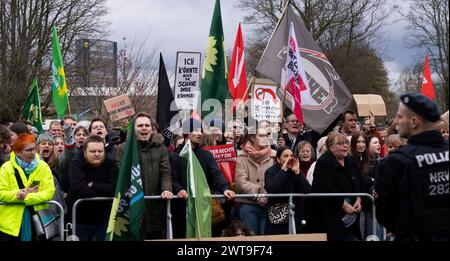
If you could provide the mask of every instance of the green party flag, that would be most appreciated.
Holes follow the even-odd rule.
[[[106,241],[121,241],[142,240],[141,235],[141,228],[144,211],[144,194],[141,175],[138,146],[135,135],[134,120],[127,130],[129,135],[121,161],[118,179],[107,230],[106,237]]]
[[[42,117],[40,101],[39,91],[37,79],[34,79],[30,88],[29,94],[24,106],[21,114],[23,118],[31,122],[34,127],[38,130],[39,134],[43,133],[42,121]]]
[[[52,27],[53,41],[53,50],[52,73],[52,93],[53,103],[58,116],[60,119],[64,116],[68,103],[67,90],[66,79],[63,64],[62,56],[57,33],[56,27]]]
[[[190,140],[188,140],[179,155],[183,157],[187,160],[187,189],[188,194],[186,220],[186,238],[207,238],[211,237],[211,218],[212,213],[211,206],[211,193],[204,173],[199,161],[194,153],[193,153]]]
[[[201,86],[201,104],[202,106],[207,99],[218,99],[223,105],[226,98],[230,97],[228,89],[228,82],[227,77],[228,73],[227,68],[227,62],[225,50],[224,38],[220,7],[220,1],[216,0],[207,46],[206,53],[202,75]],[[202,111],[202,119],[210,112],[208,111]]]

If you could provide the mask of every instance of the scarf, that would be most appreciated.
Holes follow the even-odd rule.
[[[36,156],[33,161],[30,163],[25,162],[20,159],[20,158],[16,156],[15,159],[16,159],[16,163],[23,169],[28,179],[28,176],[36,169],[38,164],[38,160]]]
[[[258,151],[257,151],[251,143],[250,141],[248,142],[242,146],[242,149],[249,155],[250,159],[257,163],[258,164],[262,162],[264,160],[270,157],[271,149],[271,147],[269,146],[265,146],[262,150]]]
[[[32,237],[32,233],[31,216],[28,207],[25,207],[23,214],[21,228],[20,237],[20,241],[31,241]]]

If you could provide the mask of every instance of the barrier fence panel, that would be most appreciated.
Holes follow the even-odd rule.
[[[53,204],[57,206],[58,207],[59,215],[58,224],[60,237],[60,241],[64,241],[64,209],[60,203],[56,201],[52,200],[51,201],[47,201],[36,205]],[[25,205],[22,203],[16,203],[4,202],[0,202],[0,205]]]
[[[296,234],[295,214],[294,209],[295,206],[293,202],[294,197],[316,198],[335,197],[366,197],[370,199],[372,204],[372,220],[373,224],[372,229],[372,236],[376,236],[376,230],[377,226],[376,217],[376,211],[374,201],[375,200],[373,196],[369,194],[363,193],[311,193],[307,194],[293,193],[282,193],[278,194],[236,194],[236,198],[256,198],[260,197],[275,198],[289,198],[289,234]],[[88,198],[78,199],[74,204],[72,210],[72,235],[76,237],[76,209],[80,203],[87,201],[102,201],[113,200],[113,197],[98,197],[96,198]],[[167,200],[167,205],[166,212],[167,216],[166,223],[167,239],[173,239],[172,218],[170,207],[170,201],[172,200]],[[145,196],[144,199],[149,200],[162,199],[161,196]],[[211,195],[212,198],[224,198],[224,195],[219,195]],[[173,196],[173,199],[178,199],[178,196]],[[303,219],[302,225],[304,221]]]
[[[77,236],[76,233],[76,220],[77,208],[79,204],[83,202],[94,201],[110,201],[114,199],[114,197],[96,197],[94,198],[83,198],[76,200],[72,208],[72,236]],[[166,222],[168,239],[172,239],[173,238],[172,233],[172,228],[170,206],[170,200],[166,200],[168,201],[167,205],[167,209],[166,211],[168,219]],[[144,196],[144,200],[149,200],[162,199],[161,196]],[[172,198],[177,199],[177,195]]]

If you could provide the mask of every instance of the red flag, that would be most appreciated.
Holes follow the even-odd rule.
[[[288,49],[286,61],[285,65],[286,73],[286,85],[285,89],[292,93],[294,100],[293,112],[296,116],[300,124],[303,125],[302,101],[305,104],[311,104],[311,98],[308,81],[306,75],[304,71],[304,67],[301,60],[299,48],[294,29],[293,23],[291,23],[289,32]]]
[[[432,80],[430,72],[428,60],[428,56],[426,56],[426,60],[425,62],[423,79],[421,91],[422,94],[426,96],[432,100],[435,100],[435,94]]]
[[[230,93],[233,98],[233,101],[240,99],[244,102],[248,100],[247,84],[246,77],[246,66],[244,48],[241,27],[240,23],[239,23],[233,52],[230,67],[228,74],[228,85]]]
[[[190,117],[196,120],[201,121],[201,117],[197,114],[195,110],[192,112]]]

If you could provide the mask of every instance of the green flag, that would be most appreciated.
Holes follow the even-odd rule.
[[[121,162],[117,184],[106,235],[106,241],[120,241],[141,240],[140,229],[144,212],[144,195],[141,176],[138,147],[135,135],[134,120],[128,129],[129,137],[125,146],[125,150]]]
[[[223,105],[226,98],[230,97],[228,89],[227,70],[227,62],[225,50],[224,38],[220,7],[220,1],[216,0],[206,51],[201,84],[201,105],[203,105],[204,101],[208,99],[218,99]],[[202,111],[202,118],[210,112],[208,111]]]
[[[53,41],[53,50],[52,73],[52,93],[53,103],[56,111],[59,118],[62,118],[64,115],[68,104],[67,89],[65,74],[63,64],[62,56],[60,48],[59,43],[56,27],[52,27]]]
[[[42,117],[40,101],[39,91],[37,79],[34,79],[30,88],[29,94],[22,111],[22,117],[27,120],[31,122],[34,127],[38,130],[39,134],[43,133],[42,121]]]
[[[187,184],[188,194],[187,207],[186,230],[186,238],[207,238],[211,237],[211,193],[204,173],[199,161],[192,150],[190,141],[188,140],[179,155],[183,157],[187,160]]]

